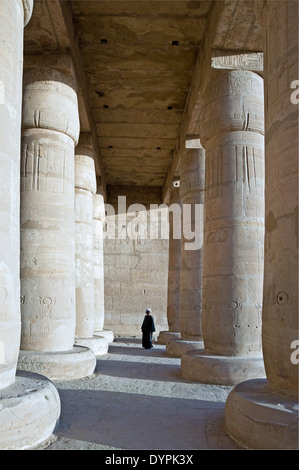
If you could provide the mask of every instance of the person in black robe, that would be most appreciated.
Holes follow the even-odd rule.
[[[143,348],[148,349],[152,348],[153,347],[152,342],[152,334],[155,330],[155,327],[154,320],[151,314],[152,312],[149,308],[148,310],[147,308],[145,317],[141,328],[142,332],[142,344]]]

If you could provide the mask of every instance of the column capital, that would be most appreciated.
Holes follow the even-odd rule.
[[[24,68],[23,87],[24,91],[23,96],[23,106],[22,129],[33,129],[35,128],[53,130],[64,134],[70,137],[77,144],[79,136],[80,124],[78,106],[78,101],[75,81],[72,76],[51,68],[41,66]]]
[[[263,78],[254,72],[242,70],[213,70],[211,74],[211,80],[208,82],[203,94],[201,115],[200,122],[200,137],[202,143],[205,147],[208,140],[216,135],[220,135],[224,133],[238,131],[249,131],[264,134],[264,101]]]
[[[78,189],[83,189],[89,191],[93,194],[97,193],[96,192],[96,183],[95,166],[93,156],[93,152],[86,148],[81,146],[76,148],[75,157],[75,187]]]

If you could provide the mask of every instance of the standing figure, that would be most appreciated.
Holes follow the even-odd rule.
[[[152,334],[155,330],[154,320],[151,314],[152,313],[151,309],[147,309],[145,313],[146,313],[141,329],[142,331],[142,344],[143,348],[148,349],[152,348],[153,347],[152,342]]]

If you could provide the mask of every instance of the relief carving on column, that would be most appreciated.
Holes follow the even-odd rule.
[[[201,142],[206,148],[206,142],[213,138],[225,133],[235,131],[249,131],[264,135],[264,126],[263,79],[256,74],[249,71],[226,71],[214,70],[211,75],[211,79],[206,87],[201,114],[200,126],[201,132]]]
[[[263,52],[247,52],[223,50],[213,50],[212,53],[211,64],[212,68],[219,69],[242,70],[246,70],[262,72],[263,70]]]
[[[6,267],[3,262],[0,270],[0,322],[6,322],[18,319],[18,317],[15,299],[15,295],[12,276],[7,267]]]
[[[64,138],[61,134],[58,142],[55,146],[55,139],[52,135],[47,139],[44,130],[44,137],[42,142],[26,139],[26,132],[24,136],[22,143],[21,174],[21,187],[22,191],[39,191],[51,193],[59,193],[67,195],[73,195],[74,165],[73,159],[69,144],[68,137]]]
[[[25,68],[24,75],[24,85],[22,125],[22,129],[34,129],[39,128],[56,131],[71,137],[76,146],[79,138],[80,126],[78,108],[78,101],[75,80],[70,76],[53,69],[38,67]]]
[[[204,97],[201,118],[201,138],[206,150],[205,223],[205,254],[209,262],[204,267],[204,293],[203,330],[206,349],[220,355],[233,355],[246,356],[254,353],[259,354],[261,349],[260,326],[256,304],[261,302],[262,294],[262,273],[264,222],[264,167],[263,78],[250,71],[214,71]],[[215,325],[218,331],[215,335]]]

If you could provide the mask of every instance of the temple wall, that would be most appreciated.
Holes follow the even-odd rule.
[[[115,216],[106,214],[106,228],[104,234],[105,300],[105,323],[104,328],[113,330],[115,336],[141,336],[141,326],[144,316],[145,308],[152,308],[156,329],[155,337],[157,337],[160,330],[167,328],[167,318],[166,314],[167,306],[168,256],[168,237],[167,208],[162,209],[159,216],[157,211],[149,209],[151,204],[160,205],[159,195],[155,188],[151,190],[127,188],[123,190],[115,187],[109,191],[108,202],[115,211]],[[135,211],[132,204],[142,204],[146,210]],[[123,198],[120,205],[118,199],[118,194]],[[126,197],[126,209],[122,205]],[[115,227],[115,239],[112,232]],[[152,235],[160,238],[152,239]],[[161,240],[161,236],[167,237]]]

